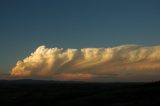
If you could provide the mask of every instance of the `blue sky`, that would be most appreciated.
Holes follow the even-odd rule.
[[[45,45],[48,47],[73,48],[98,47],[109,47],[124,44],[129,44],[152,45],[159,45],[160,41],[160,1],[158,0],[1,0],[0,3],[0,61],[0,70],[6,73],[16,64],[17,60],[22,59],[28,55],[33,51],[40,45]]]

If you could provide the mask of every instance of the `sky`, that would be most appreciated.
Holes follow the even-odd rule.
[[[70,48],[75,48],[79,50],[82,48],[103,48],[114,47],[122,45],[130,44],[141,45],[146,47],[151,46],[155,46],[159,45],[160,33],[160,1],[158,0],[0,0],[0,60],[0,73],[4,74],[9,73],[16,64],[18,60],[22,60],[36,50],[39,46],[44,45],[49,48],[53,48],[55,47],[67,49]]]

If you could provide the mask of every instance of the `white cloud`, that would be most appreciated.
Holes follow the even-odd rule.
[[[116,74],[116,78],[122,79],[126,79],[126,78],[130,79],[134,77],[139,77],[139,76],[144,78],[150,76],[148,77],[153,77],[159,75],[160,77],[160,46],[144,47],[136,45],[122,45],[117,47],[109,48],[93,48],[71,49],[65,49],[67,50],[56,48],[47,48],[43,46],[38,47],[36,51],[32,53],[29,57],[27,57],[21,61],[21,60],[17,62],[16,66],[12,69],[11,74],[12,76],[29,77],[49,77],[55,79],[77,79],[75,80],[82,79],[92,79],[97,78],[103,75],[109,75],[115,77]]]

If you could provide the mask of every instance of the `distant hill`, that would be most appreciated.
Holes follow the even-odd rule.
[[[60,106],[159,106],[160,104],[160,82],[146,83],[94,83],[70,81],[54,81],[34,80],[25,79],[21,80],[0,80],[0,94],[1,94],[0,98],[1,106],[6,106],[21,105],[25,106],[36,105],[44,105],[49,106],[47,105]]]
[[[39,84],[49,84],[62,83],[86,83],[82,81],[62,81],[48,80],[40,80],[26,79],[21,79],[19,80],[0,80],[1,85],[2,83],[6,83],[10,84],[8,83],[12,84],[10,83],[17,84],[34,84],[32,83]]]

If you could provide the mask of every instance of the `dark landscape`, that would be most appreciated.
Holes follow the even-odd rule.
[[[86,106],[84,105],[91,106],[159,106],[160,104],[160,82],[144,83],[97,83],[66,81],[52,81],[30,80],[1,80],[0,83],[0,98],[1,106],[10,106],[19,105],[23,106],[38,105],[47,106],[51,105],[56,106]]]

